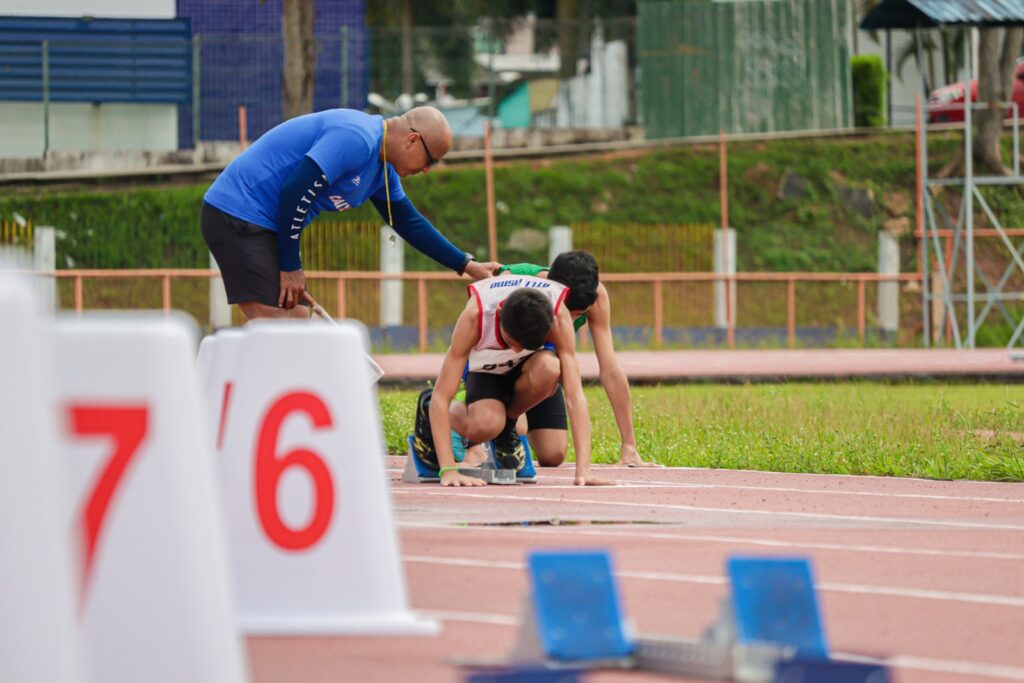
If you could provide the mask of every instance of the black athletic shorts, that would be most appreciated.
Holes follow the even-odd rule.
[[[280,270],[278,260],[277,234],[265,228],[231,216],[204,202],[201,213],[201,228],[202,234],[221,271],[229,303],[257,302],[265,305],[277,307],[280,293]]]
[[[467,374],[465,378],[466,405],[484,399],[496,399],[507,405],[513,394],[515,381],[520,377],[522,364],[508,373],[501,375],[491,373],[473,372]],[[566,408],[562,386],[559,384],[553,394],[527,411],[528,429],[556,429],[567,430],[568,425]]]

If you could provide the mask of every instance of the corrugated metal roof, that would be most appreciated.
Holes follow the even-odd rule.
[[[860,23],[860,28],[868,30],[883,29],[907,29],[946,26],[966,26],[995,27],[1024,25],[1024,0],[884,0]]]

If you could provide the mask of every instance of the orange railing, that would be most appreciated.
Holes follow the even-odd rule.
[[[919,273],[902,273],[894,276],[871,273],[797,273],[745,272],[731,276],[706,272],[681,272],[677,273],[605,273],[601,281],[609,283],[650,283],[654,310],[654,344],[661,345],[664,341],[664,284],[681,282],[710,283],[719,281],[740,282],[786,282],[787,342],[791,349],[796,343],[796,282],[857,283],[857,331],[862,342],[866,334],[866,284],[883,282],[921,282]],[[415,281],[417,286],[417,320],[419,349],[424,352],[428,346],[427,281],[456,281],[456,277],[449,272],[422,272],[388,273],[377,271],[314,271],[306,273],[307,279],[315,281],[335,280],[337,297],[334,314],[343,319],[347,313],[346,284],[350,281],[372,281],[395,280]],[[40,275],[73,280],[74,310],[80,313],[84,308],[83,281],[89,279],[142,278],[160,280],[163,311],[171,310],[172,279],[179,278],[201,279],[219,277],[219,271],[200,269],[155,269],[121,270],[96,269],[92,270],[65,270],[36,273]],[[730,315],[728,337],[732,337],[733,319]],[[581,341],[586,344],[586,336]]]

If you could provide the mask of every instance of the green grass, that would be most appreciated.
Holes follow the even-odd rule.
[[[640,453],[665,465],[795,472],[1024,482],[1024,386],[945,384],[892,385],[868,383],[762,385],[682,385],[633,388],[634,419]],[[412,429],[416,390],[383,389],[379,394],[388,452],[405,453],[405,437]],[[619,438],[608,402],[600,387],[586,388],[592,419],[594,462],[609,463],[618,459]]]

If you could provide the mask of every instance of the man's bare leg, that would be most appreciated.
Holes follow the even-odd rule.
[[[270,306],[256,302],[243,302],[238,305],[248,320],[258,319],[261,318],[296,319],[309,317],[309,311],[307,307],[302,305],[297,305],[291,309],[287,309],[274,306]]]

